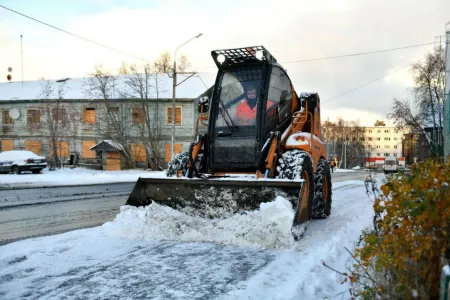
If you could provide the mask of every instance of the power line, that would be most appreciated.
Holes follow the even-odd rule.
[[[284,64],[290,63],[307,62],[313,61],[326,60],[340,58],[348,57],[359,56],[378,53],[393,51],[401,50],[411,48],[426,46],[435,44],[435,42],[431,42],[433,43],[426,43],[413,45],[394,48],[378,50],[374,51],[364,52],[349,54],[334,56],[324,57],[320,58],[306,59],[300,60],[290,61],[280,62]]]
[[[96,42],[92,40],[67,31],[63,29],[57,27],[34,18],[14,10],[9,8],[2,5],[0,5],[0,7],[17,14],[47,26],[62,32],[78,38],[96,45],[116,52],[144,61],[149,62],[151,62],[148,60],[137,56],[106,45]]]
[[[382,76],[354,88],[338,95],[328,100],[323,102],[323,104],[330,102],[335,99],[345,95],[361,88],[375,82],[384,78],[407,67],[412,65],[416,62],[414,62],[406,65],[388,73],[383,75]]]
[[[324,57],[318,58],[307,59],[288,61],[280,62],[280,64],[298,63],[315,61],[326,60],[341,58],[348,57],[361,56],[366,55],[386,52],[395,51],[412,48],[427,46],[436,44],[436,42],[431,42],[429,43],[425,43],[413,45],[399,47],[386,49],[363,52],[348,54],[333,56]],[[209,66],[200,68],[201,69],[208,69],[217,68],[214,66]]]

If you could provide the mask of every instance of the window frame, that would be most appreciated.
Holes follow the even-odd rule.
[[[175,108],[175,125],[176,127],[180,127],[183,126],[183,109],[182,105],[176,105]],[[168,111],[172,109],[172,108],[171,104],[170,106],[166,106],[165,112],[166,116],[165,115],[166,124],[168,127],[172,126],[172,122],[169,119],[169,117],[172,118],[172,114]],[[180,120],[179,124],[177,124],[176,119],[176,113],[177,109],[180,109]]]

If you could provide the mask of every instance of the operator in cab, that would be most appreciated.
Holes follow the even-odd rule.
[[[235,117],[239,120],[239,125],[256,125],[256,116],[258,99],[256,86],[251,83],[246,86],[246,96],[238,105],[236,109],[236,113]],[[273,101],[269,100],[267,102],[267,110],[275,104]]]

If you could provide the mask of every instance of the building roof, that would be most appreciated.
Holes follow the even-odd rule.
[[[116,152],[119,151],[123,151],[123,146],[119,143],[115,141],[111,140],[103,140],[103,141],[94,146],[89,149],[92,150],[99,150],[112,151]]]
[[[42,87],[48,80],[35,80],[37,81],[11,82],[6,82],[0,83],[0,101],[23,100],[33,100],[47,98],[42,96]],[[90,100],[99,98],[88,91],[88,77],[83,78],[67,78],[60,80],[49,80],[54,91],[51,98],[57,98],[57,91],[59,87],[64,87],[65,91],[63,98],[66,99]],[[176,89],[176,98],[188,98],[193,99],[204,93],[213,82],[214,78],[212,73],[200,73],[178,85]],[[153,89],[148,98],[172,98],[172,79],[166,74],[157,74],[160,88],[158,97]],[[131,95],[131,92],[126,84],[127,75],[115,76],[116,80],[113,88],[110,89],[110,99],[124,99],[123,95],[121,91]],[[178,75],[178,83],[186,79],[186,75]],[[209,83],[210,85],[207,87],[204,85]]]

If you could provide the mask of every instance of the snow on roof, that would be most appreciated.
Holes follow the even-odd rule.
[[[0,101],[17,100],[25,100],[42,99],[42,86],[48,80],[35,80],[37,81],[11,82],[6,82],[0,83]],[[178,85],[176,91],[176,98],[196,98],[207,90],[214,82],[215,74],[211,73],[200,73],[180,84],[188,75],[178,75]],[[63,99],[94,99],[87,91],[88,76],[83,78],[66,78],[59,80],[49,80],[53,85],[53,89],[56,91],[60,85],[64,85],[66,90]],[[159,98],[172,98],[172,79],[166,74],[158,74],[158,79],[160,83],[160,87]],[[127,88],[125,83],[127,75],[120,75],[116,77],[116,89],[112,90],[111,99],[118,99],[122,98],[118,90],[126,90]],[[149,98],[156,98],[156,93],[152,91]],[[52,98],[56,98],[55,94]]]
[[[110,147],[119,151],[123,151],[124,150],[123,146],[119,143],[113,140],[103,140],[103,141],[90,148],[90,150],[109,150]],[[106,145],[106,149],[105,147]]]

